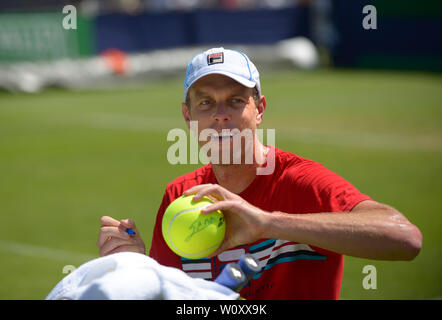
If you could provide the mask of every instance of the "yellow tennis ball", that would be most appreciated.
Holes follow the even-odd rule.
[[[214,252],[221,244],[224,238],[225,232],[225,223],[223,213],[219,210],[206,214],[200,214],[201,209],[213,203],[208,197],[204,197],[197,201],[192,201],[193,195],[188,196],[181,196],[172,202],[165,211],[162,222],[162,233],[165,240],[170,249],[178,255],[190,259],[197,259],[205,257]]]

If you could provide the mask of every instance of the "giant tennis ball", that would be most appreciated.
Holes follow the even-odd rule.
[[[205,257],[214,252],[221,244],[224,238],[225,232],[225,223],[223,214],[219,210],[206,214],[200,214],[201,209],[213,203],[208,197],[204,197],[197,201],[192,201],[193,195],[182,196],[173,201],[165,211],[162,222],[162,233],[165,240],[170,249],[178,255],[190,259],[197,259]]]

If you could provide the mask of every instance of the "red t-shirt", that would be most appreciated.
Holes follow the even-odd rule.
[[[218,183],[210,164],[177,178],[168,185],[158,212],[149,255],[161,264],[181,269],[191,276],[214,280],[219,274],[222,266],[230,262],[237,262],[243,253],[250,253],[260,260],[261,270],[240,293],[245,299],[338,299],[341,285],[344,263],[343,255],[312,246],[279,239],[262,239],[251,244],[244,245],[225,251],[216,257],[193,260],[184,259],[174,253],[169,249],[162,236],[161,223],[164,211],[171,202],[192,186],[209,183]],[[321,164],[281,150],[270,145],[270,152],[275,151],[275,165],[273,175],[257,175],[253,181],[239,196],[253,205],[267,211],[277,211],[291,213],[349,212],[355,205],[364,200],[370,200],[370,197],[360,193],[354,186],[340,176],[325,168]]]

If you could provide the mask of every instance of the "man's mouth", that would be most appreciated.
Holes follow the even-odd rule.
[[[214,134],[210,134],[210,137],[213,139],[228,139],[232,138],[237,134],[238,134],[237,132],[233,132],[229,130],[230,131],[225,131]]]

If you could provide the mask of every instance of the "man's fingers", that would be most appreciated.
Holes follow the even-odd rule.
[[[103,216],[101,219],[101,226],[98,238],[97,245],[101,257],[112,253],[128,251],[131,252],[145,253],[145,246],[139,234],[134,221],[130,219],[117,220],[108,216]],[[132,229],[135,233],[128,234],[128,228]]]
[[[116,248],[124,246],[131,247],[135,247],[132,239],[126,240],[125,240],[118,238],[111,238],[111,239],[107,241],[100,247],[99,252],[100,256],[104,256],[109,254],[115,250]],[[133,251],[135,250],[131,250],[129,251]]]
[[[202,185],[197,185],[190,188],[184,191],[183,194],[186,195],[194,194],[200,190],[212,185],[213,184],[200,184]]]
[[[120,227],[110,226],[104,226],[100,228],[100,232],[99,237],[97,243],[97,245],[99,248],[103,246],[106,241],[110,238],[118,238],[123,240],[127,240],[131,238],[130,237],[127,233],[124,228]]]
[[[215,184],[211,184],[213,185],[208,185],[207,187],[203,188],[196,193],[193,200],[197,201],[204,197],[205,196],[207,196],[215,198],[215,200],[224,200],[224,195],[220,186]]]
[[[120,221],[121,225],[120,225],[126,232],[132,236],[139,236],[139,231],[138,231],[134,221],[131,219],[125,219]],[[129,229],[131,230],[128,230]]]
[[[101,222],[101,226],[111,226],[118,227],[120,223],[119,221],[111,217],[107,216],[102,216],[100,222]]]
[[[120,223],[121,225],[124,229],[129,228],[138,233],[138,231],[136,227],[135,222],[131,219],[123,219],[125,220],[120,220]]]
[[[236,205],[235,201],[232,201],[226,200],[224,201],[219,201],[205,207],[201,209],[201,214],[205,214],[218,210],[220,210],[224,212],[228,210],[232,210],[235,206]]]
[[[224,190],[219,185],[213,184],[211,185],[206,185],[202,188],[195,190],[195,195],[193,198],[194,201],[197,201],[206,196],[207,197],[211,198],[212,200],[217,201],[224,200],[227,196]]]
[[[183,192],[184,195],[190,195],[194,194],[193,201],[197,201],[206,196],[210,198],[215,201],[224,199],[224,197],[220,186],[216,184],[201,184],[203,185],[198,185],[191,188]]]

